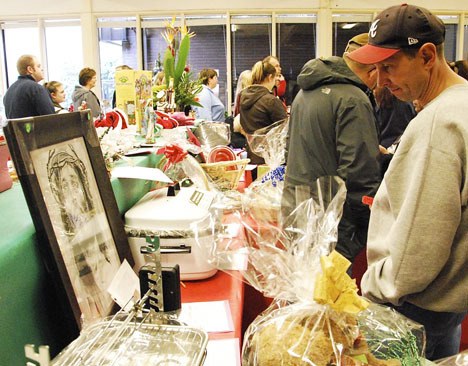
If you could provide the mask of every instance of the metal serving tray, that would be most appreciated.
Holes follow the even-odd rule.
[[[118,366],[122,365],[129,366],[201,366],[204,360],[208,338],[207,333],[199,329],[177,325],[163,325],[140,322],[134,320],[128,321],[110,320],[95,324],[85,329],[78,338],[62,351],[52,362],[52,366],[70,366],[77,365],[84,366],[113,365]]]

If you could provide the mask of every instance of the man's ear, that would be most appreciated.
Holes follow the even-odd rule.
[[[420,55],[423,61],[425,66],[430,67],[432,67],[437,58],[437,50],[436,46],[432,43],[425,43],[419,50],[418,52]]]
[[[27,70],[28,74],[32,74],[34,71],[34,70],[33,66],[29,65],[28,67],[27,65]]]

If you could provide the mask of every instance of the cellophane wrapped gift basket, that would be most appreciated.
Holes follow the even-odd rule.
[[[250,210],[250,214],[263,221],[276,222],[280,219],[280,215],[281,199],[283,188],[285,169],[285,158],[287,140],[288,126],[288,119],[284,119],[276,122],[269,126],[257,130],[252,134],[246,136],[250,148],[255,154],[264,158],[266,164],[268,168],[268,172],[262,177],[253,182],[245,191],[244,206]]]
[[[346,193],[344,182],[339,177],[325,177],[319,179],[313,187],[298,187],[296,193],[298,206],[282,223],[262,221],[262,231],[252,227],[254,217],[247,215],[242,209],[232,214],[229,222],[222,231],[214,213],[211,220],[215,240],[209,250],[211,263],[221,269],[237,269],[228,273],[239,276],[266,296],[274,298],[272,304],[250,324],[244,335],[242,362],[244,366],[274,366],[289,365],[327,366],[394,365],[413,366],[424,365],[425,334],[422,326],[409,320],[390,308],[368,302],[357,294],[357,285],[346,273],[350,263],[334,249],[338,226]],[[193,224],[194,229],[199,225],[206,228],[205,223]]]
[[[435,364],[439,366],[461,366],[468,365],[468,350],[465,350],[456,355],[439,360],[435,361]]]

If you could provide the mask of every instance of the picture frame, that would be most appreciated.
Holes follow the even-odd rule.
[[[76,112],[9,120],[4,130],[12,159],[34,223],[40,251],[47,270],[51,274],[63,311],[74,315],[69,325],[76,334],[84,327],[113,313],[115,305],[107,289],[125,258],[132,267],[134,263],[129,247],[123,223],[114,195],[96,131],[89,111]]]

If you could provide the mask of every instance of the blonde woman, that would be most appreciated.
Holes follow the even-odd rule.
[[[44,86],[47,90],[48,91],[54,106],[55,112],[57,114],[63,113],[67,113],[69,111],[63,107],[62,107],[61,103],[65,102],[66,96],[63,84],[57,81],[51,81],[45,83]]]
[[[253,66],[251,78],[252,84],[242,91],[240,99],[240,123],[246,134],[252,134],[258,129],[268,126],[277,121],[287,118],[287,113],[283,106],[282,102],[278,98],[273,95],[272,90],[276,83],[277,69],[268,62],[260,61]],[[254,154],[248,148],[248,155],[253,164],[264,164],[264,159]]]
[[[251,85],[251,79],[252,71],[250,70],[245,70],[240,73],[237,84],[235,97],[234,108],[233,107],[234,112],[234,116],[237,116],[240,112],[240,97],[242,90]]]

